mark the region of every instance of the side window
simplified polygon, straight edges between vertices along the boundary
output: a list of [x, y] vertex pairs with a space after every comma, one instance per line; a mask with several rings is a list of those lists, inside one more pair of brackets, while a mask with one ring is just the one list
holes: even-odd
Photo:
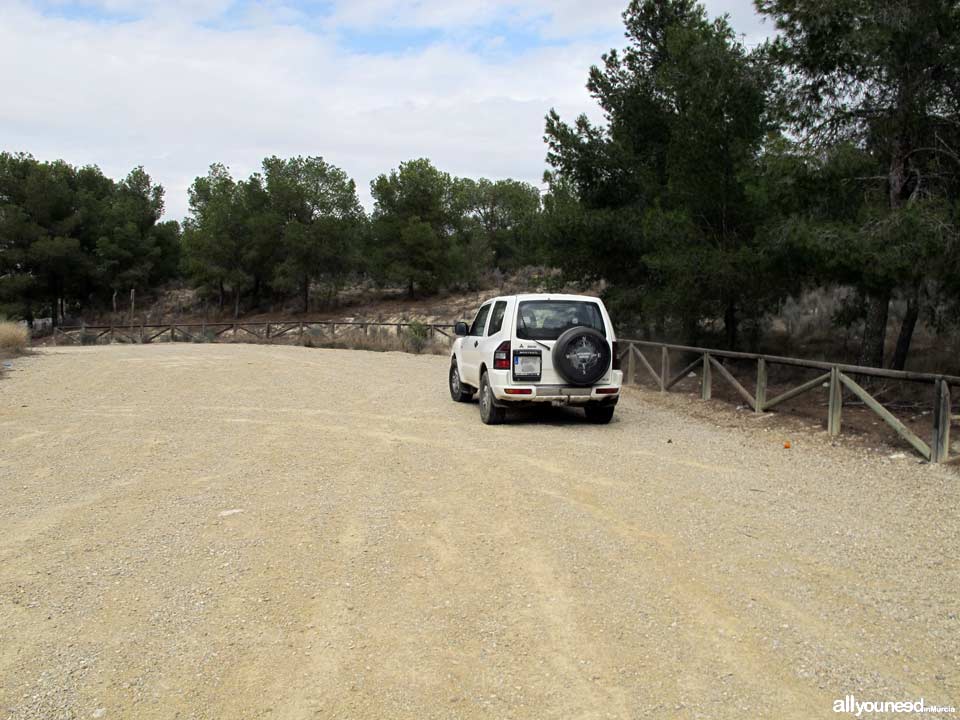
[[489, 328], [487, 332], [488, 336], [494, 335], [501, 330], [507, 303], [506, 301], [496, 301], [492, 314]]
[[480, 308], [469, 332], [469, 336], [479, 336], [483, 335], [483, 331], [485, 326], [487, 317], [492, 306], [488, 303]]

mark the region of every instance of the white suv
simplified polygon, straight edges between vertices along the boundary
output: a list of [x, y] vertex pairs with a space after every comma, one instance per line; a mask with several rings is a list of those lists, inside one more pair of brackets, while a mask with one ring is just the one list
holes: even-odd
[[602, 301], [593, 297], [557, 294], [529, 294], [493, 298], [482, 305], [470, 327], [464, 322], [456, 323], [456, 338], [452, 348], [448, 387], [454, 402], [469, 402], [479, 389], [481, 419], [486, 425], [504, 422], [506, 408], [543, 402], [583, 406], [588, 420], [598, 423], [609, 423], [620, 395], [623, 375], [619, 368], [619, 356], [613, 327]]

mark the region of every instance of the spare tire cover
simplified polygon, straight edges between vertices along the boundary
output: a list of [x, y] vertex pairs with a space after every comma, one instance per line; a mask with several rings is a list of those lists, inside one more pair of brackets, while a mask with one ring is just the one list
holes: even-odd
[[557, 340], [552, 351], [553, 368], [571, 384], [579, 386], [592, 385], [605, 375], [610, 366], [611, 356], [610, 345], [604, 336], [597, 330], [587, 327], [575, 327], [564, 332]]

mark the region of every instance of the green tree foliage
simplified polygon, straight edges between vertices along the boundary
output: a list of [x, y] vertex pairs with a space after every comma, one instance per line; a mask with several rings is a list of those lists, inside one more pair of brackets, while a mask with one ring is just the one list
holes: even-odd
[[99, 275], [104, 285], [112, 290], [144, 290], [155, 287], [174, 276], [177, 268], [179, 251], [178, 232], [170, 223], [161, 223], [164, 192], [162, 187], [154, 184], [141, 166], [116, 185], [106, 210], [106, 224], [96, 241], [96, 253]]
[[347, 275], [358, 271], [359, 247], [365, 217], [356, 194], [355, 184], [343, 171], [320, 158], [298, 157], [287, 160], [271, 157], [264, 160], [262, 173], [255, 174], [245, 181], [236, 182], [222, 164], [212, 165], [206, 177], [197, 178], [190, 189], [190, 217], [185, 221], [183, 243], [185, 272], [200, 286], [217, 295], [221, 308], [227, 293], [233, 294], [234, 314], [239, 315], [243, 296], [251, 295], [255, 306], [264, 290], [284, 294], [295, 292], [301, 296], [305, 313], [309, 308], [311, 287], [319, 282], [335, 289]]
[[540, 225], [541, 197], [539, 189], [529, 184], [513, 180], [491, 181], [486, 179], [472, 180], [461, 178], [460, 182], [466, 195], [467, 212], [492, 253], [492, 265], [503, 271], [511, 271], [523, 266], [543, 263], [545, 252]]
[[898, 292], [909, 301], [893, 365], [902, 367], [921, 308], [928, 307], [945, 280], [936, 281], [934, 268], [917, 271], [924, 263], [951, 250], [955, 233], [949, 228], [950, 211], [943, 208], [956, 202], [960, 92], [960, 6], [953, 0], [757, 0], [758, 10], [774, 19], [780, 35], [773, 47], [773, 58], [787, 70], [781, 90], [792, 124], [813, 156], [836, 155], [836, 147], [850, 146], [861, 154], [843, 180], [871, 188], [841, 234], [831, 230], [816, 237], [844, 238], [834, 249], [837, 255], [854, 260], [840, 265], [854, 268], [853, 280], [865, 299], [865, 325], [860, 362], [882, 366], [890, 299]]
[[282, 221], [281, 245], [283, 249], [283, 259], [277, 266], [275, 276], [278, 287], [298, 288], [302, 296], [304, 313], [309, 311], [310, 284], [322, 283], [332, 295], [346, 277], [357, 269], [359, 263], [360, 243], [365, 216], [357, 196], [355, 184], [344, 171], [318, 158], [294, 158], [286, 161], [273, 157], [264, 161], [266, 185], [274, 215]]
[[404, 285], [412, 298], [416, 291], [432, 292], [456, 280], [461, 273], [468, 272], [462, 265], [470, 256], [463, 248], [469, 241], [463, 222], [469, 202], [467, 190], [449, 175], [437, 169], [425, 158], [399, 164], [399, 168], [376, 178], [371, 184], [371, 192], [375, 203], [371, 232], [374, 275], [383, 282], [396, 282]]
[[69, 311], [79, 311], [85, 306], [105, 304], [115, 290], [144, 289], [169, 279], [176, 271], [179, 248], [179, 224], [158, 222], [163, 208], [163, 188], [153, 184], [141, 167], [134, 170], [120, 184], [108, 179], [94, 166], [75, 168], [64, 162], [43, 163], [26, 154], [0, 153], [0, 304], [4, 313], [29, 319], [50, 315], [56, 321]]
[[[569, 272], [604, 277], [615, 284], [615, 296], [630, 302], [649, 321], [677, 320], [694, 336], [701, 318], [723, 317], [729, 346], [737, 345], [740, 316], [755, 317], [771, 286], [755, 279], [767, 269], [757, 233], [760, 218], [749, 189], [756, 176], [758, 157], [769, 130], [768, 94], [771, 78], [763, 49], [748, 53], [723, 18], [710, 22], [700, 6], [689, 0], [633, 0], [624, 15], [629, 46], [603, 56], [603, 67], [591, 68], [588, 88], [605, 113], [605, 127], [595, 127], [585, 116], [568, 126], [552, 110], [547, 119], [548, 161], [555, 169], [547, 175], [557, 195], [574, 193], [582, 202], [583, 217], [565, 214], [546, 223], [552, 228], [558, 220], [568, 230], [551, 230], [551, 244]], [[567, 205], [562, 201], [548, 205], [553, 209]]]
[[195, 284], [202, 288], [216, 291], [220, 309], [224, 306], [227, 291], [233, 291], [235, 311], [238, 315], [241, 293], [252, 285], [252, 277], [246, 270], [245, 260], [248, 250], [242, 187], [236, 183], [225, 166], [214, 163], [206, 176], [196, 178], [189, 191], [190, 215], [184, 221], [182, 245], [185, 271]]

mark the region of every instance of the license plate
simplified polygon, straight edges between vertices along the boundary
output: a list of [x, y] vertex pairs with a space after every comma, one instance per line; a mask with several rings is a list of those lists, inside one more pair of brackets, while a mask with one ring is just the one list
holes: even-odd
[[541, 374], [541, 357], [538, 355], [516, 355], [514, 358], [514, 375], [517, 377], [539, 377]]

